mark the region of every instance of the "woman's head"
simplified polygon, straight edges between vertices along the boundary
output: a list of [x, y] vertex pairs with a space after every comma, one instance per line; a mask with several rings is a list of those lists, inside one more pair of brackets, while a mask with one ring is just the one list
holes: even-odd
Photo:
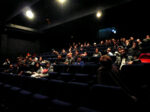
[[112, 66], [112, 61], [111, 57], [107, 55], [104, 55], [100, 57], [100, 62], [102, 66], [106, 68], [110, 68], [111, 70]]

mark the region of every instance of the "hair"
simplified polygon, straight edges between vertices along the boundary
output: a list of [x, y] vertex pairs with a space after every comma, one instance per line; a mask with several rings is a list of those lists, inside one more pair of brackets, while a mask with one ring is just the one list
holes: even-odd
[[104, 55], [100, 57], [100, 62], [103, 67], [110, 69], [112, 68], [112, 61], [111, 57], [107, 55]]

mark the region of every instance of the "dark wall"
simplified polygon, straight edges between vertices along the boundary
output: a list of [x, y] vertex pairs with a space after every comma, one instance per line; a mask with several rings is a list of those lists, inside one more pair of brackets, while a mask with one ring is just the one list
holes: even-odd
[[[47, 29], [45, 32], [45, 34], [44, 38], [48, 40], [49, 44], [50, 42], [52, 46], [55, 47], [59, 48], [60, 47], [68, 47], [70, 43], [77, 42], [75, 43], [80, 42], [92, 42], [96, 40], [98, 29], [99, 31], [99, 27], [96, 26], [97, 22], [98, 22], [94, 15], [89, 15], [89, 16], [78, 19], [77, 20], [66, 23], [52, 28], [51, 29]], [[46, 44], [46, 40], [44, 40], [45, 42]]]
[[8, 32], [3, 32], [0, 36], [0, 52], [1, 56], [10, 57], [15, 56], [24, 55], [28, 52], [33, 53], [39, 53], [40, 49], [40, 46], [38, 38], [34, 37], [34, 35], [30, 34], [28, 34], [16, 31], [6, 31]]

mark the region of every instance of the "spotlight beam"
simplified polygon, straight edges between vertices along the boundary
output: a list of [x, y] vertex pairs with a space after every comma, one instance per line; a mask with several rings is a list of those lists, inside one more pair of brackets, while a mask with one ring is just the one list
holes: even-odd
[[37, 32], [37, 30], [33, 28], [23, 26], [15, 24], [7, 24], [9, 25], [5, 25], [8, 27], [22, 30], [27, 31], [33, 32]]

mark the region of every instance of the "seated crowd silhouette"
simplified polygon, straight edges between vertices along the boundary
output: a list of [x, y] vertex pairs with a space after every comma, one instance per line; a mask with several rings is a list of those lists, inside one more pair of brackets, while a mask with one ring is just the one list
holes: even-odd
[[0, 71], [0, 90], [3, 92], [0, 92], [1, 101], [0, 102], [0, 111], [5, 112], [13, 111], [17, 112], [22, 111], [35, 110], [58, 112], [64, 111], [65, 112], [96, 112], [119, 111], [139, 110], [141, 106], [147, 109], [149, 100], [149, 74], [150, 63], [142, 63], [139, 58], [140, 54], [144, 52], [148, 52], [150, 43], [150, 36], [146, 34], [146, 36], [143, 40], [139, 39], [134, 39], [134, 37], [126, 38], [103, 40], [98, 43], [91, 44], [87, 42], [83, 43], [74, 43], [67, 49], [59, 49], [61, 50], [52, 49], [51, 52], [42, 53], [37, 56], [33, 56], [29, 53], [24, 57], [20, 56], [15, 60], [11, 60], [8, 58], [2, 63]]

